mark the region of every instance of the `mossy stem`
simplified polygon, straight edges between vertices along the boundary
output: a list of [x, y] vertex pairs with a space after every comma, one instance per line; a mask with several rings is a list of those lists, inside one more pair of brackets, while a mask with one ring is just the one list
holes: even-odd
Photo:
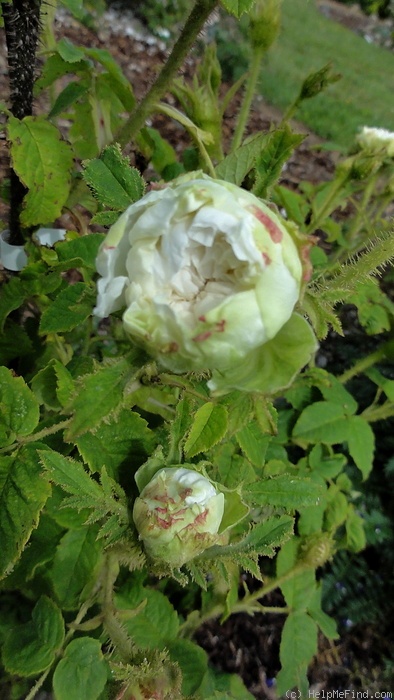
[[386, 357], [386, 352], [389, 346], [392, 348], [392, 340], [387, 343], [384, 343], [382, 346], [372, 353], [362, 358], [337, 378], [342, 384], [346, 384], [349, 380], [368, 369]]
[[169, 57], [150, 89], [115, 137], [116, 141], [124, 148], [126, 144], [133, 140], [143, 126], [152, 109], [153, 105], [159, 101], [169, 88], [173, 78], [181, 66], [208, 18], [217, 4], [217, 0], [196, 0], [195, 4], [178, 39], [175, 44]]
[[255, 48], [253, 51], [250, 64], [250, 68], [246, 84], [244, 97], [238, 117], [231, 147], [231, 151], [234, 151], [241, 145], [249, 117], [254, 96], [255, 96], [256, 87], [259, 79], [262, 59], [265, 52], [263, 48]]
[[13, 450], [23, 445], [31, 442], [35, 442], [44, 438], [50, 435], [52, 435], [66, 427], [70, 424], [71, 418], [65, 419], [67, 420], [62, 421], [42, 430], [32, 434], [12, 444], [0, 449], [0, 454], [8, 452]]

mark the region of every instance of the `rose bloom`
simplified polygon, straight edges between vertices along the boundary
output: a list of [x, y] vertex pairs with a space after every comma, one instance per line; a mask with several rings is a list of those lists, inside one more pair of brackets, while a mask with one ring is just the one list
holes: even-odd
[[152, 558], [164, 561], [174, 567], [179, 567], [215, 543], [219, 539], [217, 534], [224, 514], [224, 495], [216, 490], [209, 480], [194, 470], [181, 467], [171, 467], [159, 470], [141, 492], [135, 501], [133, 512], [133, 519], [147, 552]]
[[[232, 184], [211, 178], [201, 173], [191, 173], [149, 193], [128, 208], [110, 230], [98, 254], [97, 269], [101, 277], [98, 282], [98, 299], [94, 313], [101, 318], [125, 307], [123, 322], [126, 332], [156, 358], [163, 367], [177, 373], [195, 370], [212, 370], [212, 377], [208, 385], [212, 391], [223, 392], [236, 388], [251, 391], [271, 391], [289, 383], [293, 377], [308, 361], [316, 345], [311, 329], [304, 319], [293, 312], [299, 297], [305, 270], [302, 265], [306, 250], [294, 239], [280, 219], [267, 205], [250, 193]], [[279, 346], [273, 343], [278, 336]]]
[[360, 133], [357, 135], [356, 140], [359, 146], [364, 149], [374, 152], [385, 151], [387, 156], [393, 158], [394, 156], [394, 133], [382, 128], [374, 128], [365, 126]]

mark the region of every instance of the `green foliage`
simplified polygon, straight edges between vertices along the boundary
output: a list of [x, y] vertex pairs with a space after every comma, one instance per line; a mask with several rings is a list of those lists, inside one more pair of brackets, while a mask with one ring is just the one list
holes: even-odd
[[[213, 46], [207, 48], [192, 87], [184, 80], [155, 87], [141, 103], [109, 51], [60, 40], [47, 47], [35, 89], [51, 102], [47, 114], [18, 120], [4, 108], [13, 169], [27, 189], [19, 214], [24, 229], [52, 223], [68, 209], [83, 233], [71, 232], [51, 249], [26, 239], [27, 266], [15, 276], [5, 273], [0, 302], [0, 557], [0, 636], [2, 672], [10, 699], [36, 696], [43, 683], [56, 700], [101, 700], [105, 697], [146, 697], [242, 700], [252, 697], [238, 676], [214, 672], [205, 651], [193, 640], [195, 631], [208, 619], [267, 612], [265, 596], [279, 588], [285, 603], [273, 610], [285, 616], [280, 648], [279, 695], [293, 688], [308, 696], [307, 668], [316, 652], [318, 631], [330, 639], [337, 639], [336, 621], [326, 613], [361, 622], [391, 614], [389, 596], [377, 614], [384, 591], [382, 570], [371, 572], [359, 554], [366, 546], [388, 548], [394, 534], [379, 493], [372, 498], [380, 447], [380, 421], [394, 416], [394, 383], [384, 363], [392, 359], [393, 304], [385, 271], [394, 256], [393, 239], [385, 213], [392, 194], [392, 154], [367, 156], [356, 143], [327, 183], [301, 183], [296, 193], [279, 184], [284, 166], [304, 137], [291, 131], [286, 119], [299, 107], [305, 116], [311, 102], [330, 114], [330, 135], [340, 141], [343, 128], [326, 107], [338, 87], [336, 71], [312, 62], [306, 79], [304, 53], [301, 72], [297, 53], [286, 64], [286, 75], [277, 90], [291, 80], [290, 106], [280, 127], [240, 139], [238, 148], [228, 147], [222, 133], [222, 115], [244, 79], [237, 81], [222, 98], [221, 70]], [[295, 312], [274, 338], [263, 345], [247, 369], [251, 390], [226, 393], [220, 391], [208, 394], [206, 373], [166, 373], [133, 344], [123, 331], [117, 312], [104, 322], [94, 317], [96, 256], [106, 234], [86, 231], [87, 223], [107, 227], [145, 194], [146, 181], [132, 163], [146, 163], [146, 179], [169, 181], [182, 172], [196, 168], [247, 189], [282, 209], [304, 267], [302, 289]], [[161, 468], [182, 465], [207, 478], [223, 499], [223, 514], [215, 540], [179, 569], [148, 558], [132, 517], [135, 498]], [[324, 339], [331, 330], [341, 334], [341, 307], [353, 303], [374, 350], [340, 371], [326, 357]], [[328, 27], [322, 17], [311, 34], [306, 18], [316, 18], [314, 8], [285, 2], [284, 42], [275, 51], [288, 51], [288, 24], [308, 33], [308, 45], [322, 44], [319, 29]], [[157, 112], [175, 119], [190, 135], [197, 150], [182, 152], [157, 128], [143, 125]], [[152, 0], [141, 8], [150, 24], [184, 20], [190, 3]], [[90, 24], [102, 9], [101, 1], [64, 0], [62, 4], [79, 20]], [[253, 0], [222, 0], [222, 8], [247, 25]], [[320, 352], [328, 362], [326, 371], [312, 365], [299, 372], [315, 341], [311, 325], [322, 342]], [[165, 535], [171, 494], [154, 508]], [[124, 127], [134, 121], [130, 158], [122, 154]], [[361, 396], [351, 378], [366, 373], [370, 393]], [[162, 101], [166, 91], [176, 95], [185, 113]], [[343, 51], [361, 47], [356, 38], [335, 44]], [[277, 59], [273, 51], [264, 72], [265, 86]], [[197, 524], [207, 516], [195, 502]], [[235, 386], [243, 367], [232, 367]], [[204, 13], [214, 3], [204, 0], [199, 4]], [[113, 258], [107, 264], [122, 267], [124, 261]], [[265, 392], [255, 392], [257, 375]], [[243, 107], [252, 88], [248, 78]], [[245, 571], [255, 580], [249, 591]], [[185, 510], [191, 494], [185, 487]]]

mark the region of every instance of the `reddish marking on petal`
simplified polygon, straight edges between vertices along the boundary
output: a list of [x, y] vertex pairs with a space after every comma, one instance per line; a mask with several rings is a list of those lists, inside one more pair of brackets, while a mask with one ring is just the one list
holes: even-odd
[[315, 241], [310, 242], [312, 243], [308, 243], [302, 247], [300, 253], [303, 266], [303, 276], [302, 278], [304, 282], [308, 282], [311, 279], [313, 271], [313, 267], [310, 258], [310, 251], [315, 242]]
[[198, 317], [198, 320], [202, 322], [206, 322], [206, 319], [205, 315], [202, 315]]
[[117, 246], [109, 245], [104, 245], [104, 249], [107, 250], [114, 250], [116, 247]]
[[271, 260], [267, 253], [263, 252], [262, 255], [265, 265], [270, 265], [272, 261]]
[[169, 521], [168, 521], [161, 518], [157, 517], [157, 525], [163, 529], [167, 529], [171, 527], [172, 521], [171, 517]]
[[199, 514], [195, 519], [194, 523], [198, 525], [204, 524], [207, 518], [209, 511], [207, 508], [206, 510]]
[[283, 233], [274, 221], [263, 211], [257, 206], [251, 205], [250, 209], [254, 215], [263, 225], [267, 230], [271, 238], [274, 243], [280, 243], [283, 237]]
[[162, 352], [166, 354], [168, 354], [173, 353], [178, 351], [179, 347], [178, 343], [174, 341], [172, 341], [162, 348]]
[[212, 332], [211, 331], [208, 331], [201, 333], [192, 338], [193, 341], [198, 342], [204, 341], [208, 339], [212, 334]]
[[226, 323], [226, 321], [227, 320], [223, 319], [222, 320], [216, 323], [216, 332], [224, 332]]
[[161, 513], [167, 513], [167, 508], [161, 507], [156, 507], [156, 512]]

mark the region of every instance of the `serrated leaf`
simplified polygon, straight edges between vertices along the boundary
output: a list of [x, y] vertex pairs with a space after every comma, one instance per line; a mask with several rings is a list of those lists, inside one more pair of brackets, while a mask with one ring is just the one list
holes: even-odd
[[74, 82], [76, 81], [70, 83], [59, 93], [48, 115], [49, 120], [54, 118], [66, 110], [88, 91], [88, 85], [82, 82]]
[[324, 493], [322, 485], [307, 479], [286, 474], [283, 474], [269, 479], [264, 479], [252, 484], [247, 485], [244, 490], [245, 498], [251, 502], [261, 505], [270, 505], [276, 507], [282, 507], [291, 510], [295, 510], [310, 505], [318, 504]]
[[100, 233], [90, 233], [92, 234], [81, 236], [69, 241], [61, 241], [56, 246], [56, 252], [60, 263], [75, 260], [73, 259], [80, 258], [84, 267], [93, 270], [97, 269], [96, 268], [95, 262], [99, 247], [105, 238], [105, 235]]
[[208, 668], [208, 658], [206, 653], [201, 647], [189, 640], [185, 639], [175, 639], [168, 644], [168, 649], [171, 660], [179, 664], [182, 674], [182, 693], [184, 697], [190, 697], [199, 687]]
[[355, 463], [362, 473], [364, 479], [366, 479], [372, 470], [375, 445], [375, 438], [374, 433], [367, 421], [360, 416], [351, 416], [349, 423], [350, 423], [348, 441], [348, 446], [349, 452]]
[[349, 510], [345, 525], [346, 529], [346, 544], [348, 549], [353, 552], [359, 552], [365, 548], [366, 544], [366, 536], [364, 526], [364, 522], [361, 516], [355, 512], [354, 507], [350, 507]]
[[107, 682], [108, 676], [108, 667], [101, 650], [101, 643], [97, 640], [86, 636], [72, 641], [67, 647], [62, 658], [56, 667], [53, 679], [53, 685], [55, 700], [92, 700], [98, 700]]
[[44, 117], [25, 117], [22, 121], [10, 116], [8, 124], [8, 136], [11, 142], [11, 152], [13, 167], [19, 178], [28, 189], [20, 219], [23, 226], [31, 226], [52, 221], [60, 216], [70, 190], [70, 174], [73, 163], [73, 154], [71, 148], [66, 142], [61, 140], [61, 135], [57, 128]]
[[322, 591], [322, 584], [317, 584], [311, 600], [308, 605], [308, 612], [318, 625], [325, 636], [329, 639], [338, 639], [337, 626], [336, 620], [327, 615], [322, 609], [321, 605]]
[[293, 431], [293, 438], [301, 444], [316, 443], [321, 442], [324, 444], [339, 444], [348, 440], [350, 423], [349, 422], [343, 408], [340, 404], [326, 401], [320, 401], [306, 407], [295, 424]]
[[86, 595], [95, 583], [97, 570], [101, 560], [103, 545], [97, 541], [98, 526], [94, 525], [79, 529], [71, 530], [65, 534], [58, 544], [50, 573], [51, 580], [55, 594], [63, 610], [73, 610], [80, 606], [82, 592]]
[[236, 434], [236, 439], [244, 454], [255, 467], [259, 468], [263, 467], [265, 460], [265, 456], [268, 445], [271, 439], [270, 435], [264, 435], [257, 423], [252, 422], [240, 429]]
[[220, 0], [220, 3], [224, 8], [226, 10], [238, 18], [245, 12], [248, 12], [253, 6], [256, 0]]
[[6, 575], [20, 556], [30, 536], [33, 529], [37, 527], [40, 513], [50, 493], [50, 486], [42, 478], [36, 447], [32, 445], [23, 447], [17, 454], [0, 457], [0, 579]]
[[277, 689], [278, 695], [283, 695], [290, 689], [295, 687], [300, 689], [304, 692], [305, 680], [308, 687], [306, 679], [306, 674], [307, 668], [314, 655], [317, 653], [317, 625], [307, 613], [301, 611], [297, 611], [289, 614], [285, 622], [282, 634], [280, 649], [280, 657], [282, 668], [277, 676]]
[[110, 364], [98, 365], [94, 373], [82, 377], [77, 383], [77, 392], [66, 409], [74, 414], [65, 436], [68, 441], [72, 441], [90, 430], [94, 430], [106, 418], [112, 413], [121, 410], [124, 391], [128, 383], [135, 374], [127, 358], [122, 358]]
[[226, 433], [228, 422], [228, 415], [227, 410], [223, 405], [207, 402], [198, 409], [194, 417], [193, 423], [185, 444], [185, 452], [188, 457], [192, 457], [201, 452], [208, 450], [220, 441]]
[[33, 377], [31, 384], [33, 390], [38, 400], [48, 408], [53, 410], [57, 410], [63, 406], [69, 401], [74, 389], [74, 382], [71, 375], [61, 362], [56, 359], [52, 359], [48, 364]]
[[91, 315], [96, 296], [94, 292], [90, 286], [83, 282], [78, 282], [70, 286], [60, 292], [44, 312], [41, 317], [40, 328], [40, 333], [62, 333], [70, 331], [82, 323]]
[[85, 180], [94, 193], [101, 205], [118, 210], [126, 209], [129, 205], [141, 198], [145, 189], [145, 182], [136, 168], [132, 168], [127, 157], [123, 156], [120, 148], [118, 144], [106, 147], [99, 158], [85, 162], [83, 175]]
[[64, 639], [64, 622], [60, 611], [53, 601], [43, 595], [36, 604], [32, 612], [32, 620], [27, 623], [14, 627], [7, 636], [3, 647], [2, 660], [6, 670], [12, 674], [24, 677], [37, 675], [50, 667], [63, 643]]
[[304, 140], [305, 136], [300, 134], [294, 134], [289, 127], [285, 125], [282, 129], [277, 129], [270, 134], [268, 142], [255, 164], [256, 174], [256, 181], [252, 190], [256, 196], [264, 198], [268, 197], [270, 190], [280, 177], [284, 163], [288, 160], [294, 149]]
[[101, 424], [93, 433], [86, 433], [76, 439], [76, 444], [83, 459], [88, 464], [91, 471], [101, 472], [104, 466], [110, 476], [117, 478], [122, 465], [133, 463], [133, 467], [145, 460], [152, 448], [154, 435], [148, 428], [147, 421], [138, 414], [129, 410], [122, 410], [117, 417], [116, 422], [106, 423]]
[[272, 517], [265, 521], [254, 526], [245, 538], [241, 541], [242, 549], [249, 549], [268, 556], [272, 556], [275, 548], [283, 544], [293, 534], [294, 524], [293, 518], [286, 515], [278, 517]]
[[263, 146], [268, 140], [268, 135], [263, 133], [255, 135], [241, 146], [227, 156], [220, 162], [216, 168], [217, 177], [228, 182], [241, 186], [246, 176], [254, 166], [256, 159], [260, 154]]
[[2, 446], [12, 444], [18, 436], [26, 436], [32, 433], [38, 424], [39, 418], [39, 405], [33, 393], [26, 384], [22, 377], [15, 377], [10, 370], [5, 367], [0, 367], [0, 439]]
[[49, 294], [56, 290], [60, 285], [62, 281], [60, 274], [56, 273], [41, 274], [39, 278], [29, 279], [25, 279], [20, 276], [11, 278], [7, 283], [2, 285], [2, 292], [0, 296], [0, 329], [3, 330], [5, 320], [12, 311], [19, 308], [25, 300], [39, 294]]
[[103, 497], [103, 492], [101, 487], [86, 473], [82, 464], [57, 452], [50, 450], [39, 450], [38, 454], [41, 463], [46, 472], [47, 479], [62, 487], [66, 492], [80, 497], [86, 499], [86, 507], [93, 506]]
[[123, 212], [123, 210], [116, 210], [112, 211], [107, 211], [99, 212], [92, 217], [91, 222], [92, 224], [96, 224], [102, 226], [110, 227], [116, 222]]
[[11, 360], [18, 357], [32, 356], [33, 352], [33, 344], [31, 339], [25, 330], [16, 322], [10, 319], [9, 319], [5, 328], [4, 333], [0, 335], [0, 365], [8, 365]]
[[141, 611], [135, 615], [128, 621], [124, 620], [124, 626], [137, 646], [142, 649], [162, 649], [166, 647], [170, 641], [176, 638], [179, 627], [179, 623], [178, 616], [174, 608], [166, 596], [161, 592], [146, 588], [143, 588], [138, 590], [138, 595], [128, 600], [127, 596], [120, 595], [116, 596], [116, 606], [120, 610], [134, 609], [144, 601]]
[[57, 50], [59, 54], [63, 60], [69, 63], [74, 63], [78, 62], [84, 58], [84, 50], [74, 45], [67, 37], [63, 37], [57, 44]]

